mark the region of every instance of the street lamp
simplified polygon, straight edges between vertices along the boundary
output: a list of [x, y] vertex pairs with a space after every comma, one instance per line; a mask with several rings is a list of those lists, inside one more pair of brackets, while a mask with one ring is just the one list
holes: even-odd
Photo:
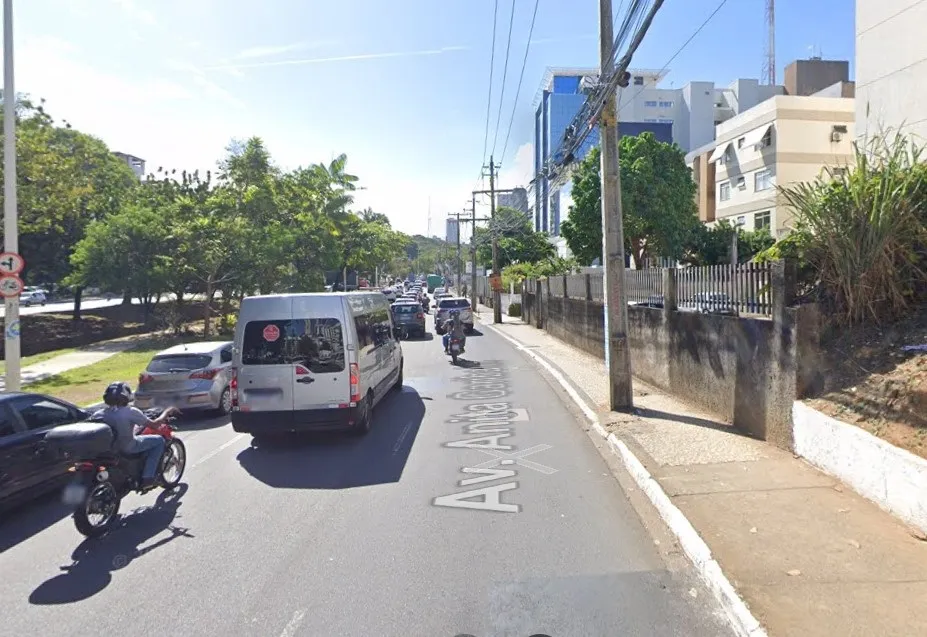
[[20, 343], [19, 294], [14, 292], [17, 285], [21, 293], [21, 281], [18, 276], [24, 264], [18, 254], [16, 167], [16, 99], [14, 83], [13, 32], [12, 0], [3, 0], [4, 23], [3, 27], [4, 79], [3, 99], [4, 103], [4, 253], [4, 262], [0, 265], [11, 264], [3, 270], [0, 282], [13, 285], [14, 290], [3, 286], [5, 299], [4, 337], [6, 370], [5, 391], [19, 391], [21, 384], [20, 371]]

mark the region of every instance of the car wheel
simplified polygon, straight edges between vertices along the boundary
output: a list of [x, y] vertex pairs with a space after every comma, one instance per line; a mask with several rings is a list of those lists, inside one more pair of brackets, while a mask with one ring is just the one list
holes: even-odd
[[361, 402], [359, 406], [359, 417], [354, 425], [353, 434], [360, 436], [364, 436], [370, 432], [372, 425], [372, 411], [373, 395], [369, 391], [367, 395]]
[[402, 358], [400, 361], [399, 372], [398, 377], [393, 387], [394, 391], [401, 392], [404, 381], [404, 361]]
[[223, 391], [219, 401], [219, 405], [216, 411], [219, 416], [225, 416], [231, 413], [232, 407], [232, 400], [230, 387], [226, 387]]

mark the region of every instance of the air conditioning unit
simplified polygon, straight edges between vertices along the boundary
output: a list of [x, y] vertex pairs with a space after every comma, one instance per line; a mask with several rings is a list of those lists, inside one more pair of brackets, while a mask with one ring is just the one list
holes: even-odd
[[834, 130], [831, 134], [831, 142], [838, 142], [842, 140], [842, 133], [835, 131]]

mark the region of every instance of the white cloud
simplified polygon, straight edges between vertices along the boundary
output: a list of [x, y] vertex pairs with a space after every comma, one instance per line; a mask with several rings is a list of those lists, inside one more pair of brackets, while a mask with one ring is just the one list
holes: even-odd
[[390, 52], [329, 57], [273, 61], [239, 64], [210, 66], [207, 70], [227, 70], [231, 68], [238, 69], [261, 68], [267, 67], [318, 64], [337, 62], [381, 59], [439, 55], [450, 52], [469, 50], [464, 46], [450, 46], [437, 49], [422, 50], [418, 51]]
[[111, 0], [133, 19], [152, 25], [158, 23], [154, 13], [144, 8], [135, 0]]
[[534, 177], [534, 148], [533, 143], [529, 142], [520, 146], [515, 152], [512, 160], [508, 166], [503, 166], [499, 173], [498, 186], [500, 188], [528, 187], [530, 182]]
[[293, 44], [270, 46], [256, 46], [245, 49], [236, 54], [234, 58], [241, 59], [250, 59], [255, 58], [270, 57], [296, 51], [304, 50], [308, 48], [316, 48], [320, 45], [303, 42]]

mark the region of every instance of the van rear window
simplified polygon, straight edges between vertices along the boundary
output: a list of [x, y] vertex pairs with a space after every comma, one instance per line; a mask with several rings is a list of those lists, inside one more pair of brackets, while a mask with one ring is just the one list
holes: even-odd
[[340, 372], [345, 369], [345, 354], [342, 325], [338, 319], [330, 318], [317, 318], [313, 319], [253, 321], [247, 323], [244, 330], [242, 346], [242, 365], [268, 365], [301, 364], [314, 373], [331, 373]]

